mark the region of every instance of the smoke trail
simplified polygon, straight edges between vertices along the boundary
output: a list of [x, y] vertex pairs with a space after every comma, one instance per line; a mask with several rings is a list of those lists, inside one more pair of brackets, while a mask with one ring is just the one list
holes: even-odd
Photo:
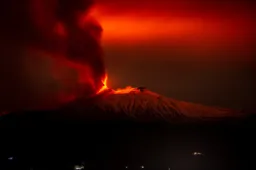
[[99, 24], [93, 19], [88, 16], [89, 10], [94, 3], [90, 0], [76, 0], [72, 1], [68, 0], [3, 0], [0, 9], [0, 20], [1, 24], [0, 33], [0, 51], [1, 55], [0, 62], [0, 76], [1, 80], [0, 87], [0, 92], [1, 96], [0, 103], [0, 111], [5, 109], [43, 107], [56, 106], [63, 102], [69, 101], [82, 95], [89, 95], [93, 94], [101, 88], [105, 72], [102, 49], [100, 43], [100, 39], [102, 30]]

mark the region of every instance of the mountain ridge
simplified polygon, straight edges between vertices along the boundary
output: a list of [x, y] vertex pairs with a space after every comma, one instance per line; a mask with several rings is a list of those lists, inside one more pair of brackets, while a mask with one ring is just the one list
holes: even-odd
[[115, 91], [111, 89], [107, 89], [101, 93], [97, 95], [91, 99], [80, 99], [72, 102], [60, 109], [72, 111], [75, 107], [77, 112], [88, 114], [94, 112], [112, 113], [114, 117], [122, 116], [130, 118], [136, 120], [162, 120], [170, 122], [179, 120], [192, 119], [196, 119], [200, 120], [209, 119], [236, 118], [244, 117], [248, 114], [246, 112], [229, 109], [207, 106], [202, 105], [183, 101], [181, 101], [166, 97], [146, 89], [133, 88], [123, 93], [120, 91]]
[[109, 123], [113, 122], [126, 123], [164, 123], [176, 125], [177, 124], [212, 124], [226, 122], [225, 124], [231, 122], [237, 123], [242, 122], [251, 122], [255, 120], [256, 116], [251, 112], [242, 111], [216, 107], [206, 106], [199, 104], [181, 101], [166, 97], [143, 88], [129, 88], [131, 89], [122, 91], [120, 90], [116, 91], [111, 89], [106, 89], [97, 95], [90, 97], [83, 97], [63, 105], [63, 106], [54, 110], [38, 110], [22, 111], [7, 113], [7, 112], [0, 116], [0, 126], [31, 126], [58, 126], [64, 124], [81, 125], [92, 122], [102, 122]]

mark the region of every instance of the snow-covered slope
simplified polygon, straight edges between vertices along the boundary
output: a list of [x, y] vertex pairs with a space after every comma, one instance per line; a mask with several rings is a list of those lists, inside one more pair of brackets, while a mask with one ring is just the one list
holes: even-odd
[[138, 120], [152, 121], [159, 120], [172, 121], [192, 119], [213, 119], [232, 118], [237, 117], [244, 116], [242, 112], [236, 111], [229, 109], [205, 106], [198, 104], [180, 101], [165, 97], [145, 89], [134, 88], [124, 93], [115, 91], [110, 89], [104, 91], [98, 95], [93, 98], [87, 99], [81, 99], [74, 102], [62, 108], [63, 111], [74, 112], [72, 113], [77, 114], [83, 117], [105, 118], [109, 119], [114, 118], [120, 118]]

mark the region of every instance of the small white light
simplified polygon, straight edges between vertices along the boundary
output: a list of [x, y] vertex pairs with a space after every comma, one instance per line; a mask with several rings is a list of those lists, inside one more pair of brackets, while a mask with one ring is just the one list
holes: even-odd
[[13, 160], [13, 157], [9, 157], [8, 160]]
[[141, 166], [141, 169], [144, 169], [144, 166]]
[[128, 169], [128, 166], [125, 166], [126, 169]]
[[204, 154], [199, 152], [194, 152], [193, 155], [195, 156], [199, 155], [202, 156]]
[[80, 170], [84, 169], [84, 166], [82, 166], [76, 165], [74, 169], [76, 170]]

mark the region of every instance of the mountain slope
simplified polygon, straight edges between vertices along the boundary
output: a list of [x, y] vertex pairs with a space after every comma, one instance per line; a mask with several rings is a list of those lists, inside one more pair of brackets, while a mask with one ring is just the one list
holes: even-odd
[[172, 121], [184, 120], [211, 119], [236, 118], [239, 117], [246, 116], [245, 113], [229, 109], [205, 106], [203, 105], [180, 101], [165, 97], [158, 94], [145, 89], [134, 88], [129, 91], [124, 93], [115, 91], [110, 89], [104, 91], [98, 95], [93, 98], [89, 99], [81, 99], [71, 103], [60, 109], [64, 112], [73, 112], [74, 114], [78, 114], [84, 117], [99, 118], [116, 118], [137, 120], [148, 121], [155, 121], [159, 120]]
[[231, 110], [233, 109], [227, 109], [207, 106], [186, 102], [180, 101], [165, 97], [145, 89], [139, 88], [129, 88], [131, 89], [115, 91], [110, 89], [106, 89], [93, 97], [87, 98], [81, 98], [65, 105], [56, 110], [36, 111], [27, 111], [8, 113], [0, 117], [0, 126], [15, 127], [22, 126], [59, 126], [67, 124], [80, 125], [91, 122], [98, 122], [105, 121], [106, 123], [117, 122], [122, 124], [126, 122], [158, 122], [162, 123], [164, 122], [176, 124], [183, 123], [206, 123], [219, 121], [220, 122], [234, 120], [243, 120], [247, 121], [255, 120], [255, 116], [246, 112]]

